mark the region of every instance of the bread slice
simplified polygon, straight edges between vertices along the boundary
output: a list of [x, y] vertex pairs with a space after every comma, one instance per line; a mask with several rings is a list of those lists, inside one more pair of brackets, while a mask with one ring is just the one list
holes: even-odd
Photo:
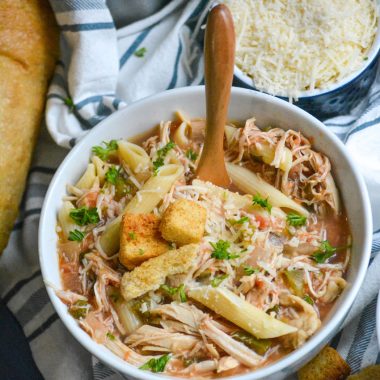
[[54, 15], [47, 0], [0, 0], [0, 7], [0, 176], [0, 255], [7, 244], [8, 238], [19, 210], [19, 205], [24, 189], [26, 179], [45, 104], [48, 82], [52, 75], [59, 52], [59, 34]]
[[347, 378], [351, 371], [349, 366], [335, 349], [331, 348], [333, 347], [326, 346], [318, 355], [298, 371], [298, 380], [343, 380]]
[[129, 301], [142, 295], [152, 290], [156, 290], [164, 283], [167, 276], [183, 273], [190, 269], [197, 255], [200, 246], [196, 244], [191, 244], [182, 247], [176, 250], [171, 250], [159, 256], [146, 261], [132, 271], [124, 274], [121, 283], [121, 293], [125, 300]]
[[355, 374], [348, 377], [347, 380], [373, 380], [380, 379], [380, 365], [373, 365], [363, 369], [359, 372]]

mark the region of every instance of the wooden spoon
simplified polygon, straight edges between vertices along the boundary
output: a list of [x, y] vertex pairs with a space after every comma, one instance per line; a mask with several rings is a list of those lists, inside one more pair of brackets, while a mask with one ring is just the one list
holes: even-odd
[[227, 173], [224, 158], [224, 151], [223, 146], [224, 136], [224, 132], [231, 90], [233, 75], [235, 47], [235, 36], [232, 16], [228, 8], [225, 5], [221, 4], [216, 6], [210, 11], [207, 22], [205, 37], [205, 46], [204, 50], [205, 68], [206, 106], [206, 128], [204, 145], [202, 153], [197, 169], [196, 174], [201, 180], [208, 181], [222, 187], [229, 187], [231, 182]]

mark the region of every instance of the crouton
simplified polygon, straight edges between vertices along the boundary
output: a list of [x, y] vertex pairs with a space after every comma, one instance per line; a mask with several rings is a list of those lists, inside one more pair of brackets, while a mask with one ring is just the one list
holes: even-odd
[[182, 247], [176, 250], [170, 250], [163, 254], [157, 257], [149, 259], [136, 268], [132, 272], [127, 272], [123, 275], [121, 283], [121, 293], [125, 300], [129, 301], [142, 295], [149, 291], [158, 289], [164, 283], [167, 276], [182, 273], [188, 271], [197, 255], [199, 245], [195, 244], [191, 244]]
[[176, 201], [168, 207], [166, 211], [164, 212], [160, 226], [160, 230], [164, 239], [175, 243], [180, 246], [192, 243], [197, 243], [202, 239], [204, 232], [207, 213], [205, 208], [193, 201], [182, 199]]
[[347, 378], [351, 371], [349, 366], [340, 355], [336, 350], [328, 346], [326, 346], [318, 355], [298, 371], [298, 380], [343, 380]]
[[153, 214], [131, 214], [127, 213], [122, 217], [120, 240], [120, 244], [119, 259], [122, 264], [130, 270], [147, 260], [162, 254], [169, 250], [169, 245], [161, 236], [159, 229], [160, 220]]
[[355, 374], [348, 377], [347, 380], [371, 380], [380, 379], [380, 365], [373, 365], [363, 369], [358, 373]]

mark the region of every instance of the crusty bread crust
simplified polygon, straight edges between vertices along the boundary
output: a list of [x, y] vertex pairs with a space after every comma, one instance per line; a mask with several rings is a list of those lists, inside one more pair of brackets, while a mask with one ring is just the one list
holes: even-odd
[[34, 146], [43, 114], [48, 82], [54, 70], [55, 62], [58, 57], [58, 38], [59, 34], [54, 15], [50, 8], [48, 0], [0, 0], [0, 7], [0, 176], [0, 254], [6, 246], [9, 236], [18, 213], [19, 205], [22, 196]]
[[318, 355], [307, 364], [299, 370], [298, 375], [298, 380], [343, 380], [347, 378], [351, 371], [349, 366], [335, 349], [331, 348], [333, 347], [326, 346]]

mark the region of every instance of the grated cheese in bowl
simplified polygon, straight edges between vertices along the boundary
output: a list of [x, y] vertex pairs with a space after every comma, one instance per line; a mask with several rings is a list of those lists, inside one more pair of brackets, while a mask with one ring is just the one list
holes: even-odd
[[236, 66], [246, 75], [252, 79], [257, 89], [274, 95], [285, 96], [296, 99], [305, 91], [321, 90], [327, 89], [346, 78], [365, 65], [376, 35], [378, 22], [377, 2], [373, 0], [223, 0], [230, 9], [234, 18], [236, 37]]

